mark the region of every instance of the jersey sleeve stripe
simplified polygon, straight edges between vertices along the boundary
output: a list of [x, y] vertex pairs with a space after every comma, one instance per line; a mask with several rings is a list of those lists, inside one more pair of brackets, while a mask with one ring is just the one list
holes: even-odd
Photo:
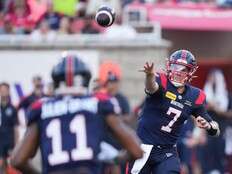
[[129, 174], [129, 161], [128, 163], [127, 161], [126, 166], [125, 174]]
[[195, 104], [203, 104], [205, 100], [206, 97], [204, 92], [201, 90], [200, 91], [200, 92], [197, 99], [196, 98]]
[[102, 92], [98, 92], [94, 94], [94, 98], [95, 96], [98, 100], [102, 101], [105, 101], [110, 99], [110, 96], [107, 94]]
[[166, 91], [167, 87], [167, 78], [165, 74], [161, 73], [160, 72], [161, 84], [162, 86]]
[[184, 49], [181, 53], [181, 56], [184, 61], [186, 61], [187, 57], [187, 53]]
[[34, 102], [31, 106], [32, 109], [40, 109], [42, 107], [42, 103], [39, 99], [38, 101]]

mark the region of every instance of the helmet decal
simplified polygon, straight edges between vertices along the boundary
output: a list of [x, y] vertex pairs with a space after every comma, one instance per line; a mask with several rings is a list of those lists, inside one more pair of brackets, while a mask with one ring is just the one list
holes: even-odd
[[187, 54], [186, 50], [183, 50], [181, 53], [181, 58], [187, 62], [186, 60], [187, 56]]
[[[88, 88], [91, 75], [90, 69], [88, 68], [87, 64], [83, 62], [80, 58], [75, 55], [65, 55], [58, 64], [53, 67], [52, 74], [51, 73], [54, 84], [55, 89], [56, 88], [60, 87], [60, 85], [64, 85], [68, 87], [81, 86], [87, 88]], [[80, 76], [77, 78], [75, 77]]]
[[74, 75], [74, 65], [73, 58], [72, 56], [68, 56], [66, 60], [66, 75], [65, 73], [66, 77], [65, 75], [66, 84], [67, 86], [71, 86], [73, 85]]

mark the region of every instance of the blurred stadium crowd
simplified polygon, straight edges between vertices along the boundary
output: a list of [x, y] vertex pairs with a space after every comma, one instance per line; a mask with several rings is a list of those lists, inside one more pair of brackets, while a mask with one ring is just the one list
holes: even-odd
[[[59, 34], [89, 33], [100, 33], [103, 29], [98, 27], [94, 22], [94, 15], [98, 7], [102, 4], [104, 4], [104, 1], [98, 1], [90, 0], [92, 1], [80, 0], [70, 0], [64, 3], [58, 0], [41, 0], [37, 1], [31, 0], [2, 0], [0, 3], [0, 17], [1, 21], [0, 28], [1, 26], [0, 34], [27, 34], [38, 35], [39, 33], [44, 34], [51, 35], [50, 37], [56, 33]], [[115, 1], [108, 2], [115, 8], [116, 11], [120, 13], [122, 8], [122, 4], [125, 5], [131, 1], [124, 1], [122, 2], [113, 0]]]
[[[206, 1], [179, 1], [161, 0], [157, 1], [153, 0], [110, 0], [107, 1], [103, 0], [69, 0], [64, 2], [59, 0], [0, 0], [0, 34], [31, 34], [33, 38], [37, 38], [42, 35], [47, 35], [48, 38], [53, 38], [57, 34], [69, 34], [84, 33], [89, 34], [94, 33], [94, 34], [103, 32], [105, 30], [99, 27], [94, 21], [94, 15], [98, 7], [102, 4], [108, 4], [115, 8], [118, 18], [122, 12], [128, 4], [135, 3], [173, 3], [198, 2], [217, 3], [223, 6], [231, 6], [231, 0], [220, 1], [220, 2], [208, 0]], [[116, 20], [120, 23], [121, 19]]]

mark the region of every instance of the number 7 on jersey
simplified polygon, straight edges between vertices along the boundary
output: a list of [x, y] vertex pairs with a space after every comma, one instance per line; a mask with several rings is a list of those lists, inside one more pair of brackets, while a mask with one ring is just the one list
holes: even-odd
[[174, 118], [170, 121], [168, 125], [164, 126], [161, 127], [161, 131], [162, 130], [169, 133], [172, 131], [172, 127], [177, 120], [180, 116], [181, 115], [181, 111], [176, 109], [172, 107], [169, 107], [168, 112], [167, 110], [167, 115], [171, 115], [173, 113], [174, 114]]

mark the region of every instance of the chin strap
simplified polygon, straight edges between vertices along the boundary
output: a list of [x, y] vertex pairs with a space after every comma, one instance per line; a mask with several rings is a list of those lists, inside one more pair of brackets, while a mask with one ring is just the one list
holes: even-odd
[[176, 87], [181, 87], [185, 85], [177, 82], [175, 82], [170, 80], [172, 84]]

